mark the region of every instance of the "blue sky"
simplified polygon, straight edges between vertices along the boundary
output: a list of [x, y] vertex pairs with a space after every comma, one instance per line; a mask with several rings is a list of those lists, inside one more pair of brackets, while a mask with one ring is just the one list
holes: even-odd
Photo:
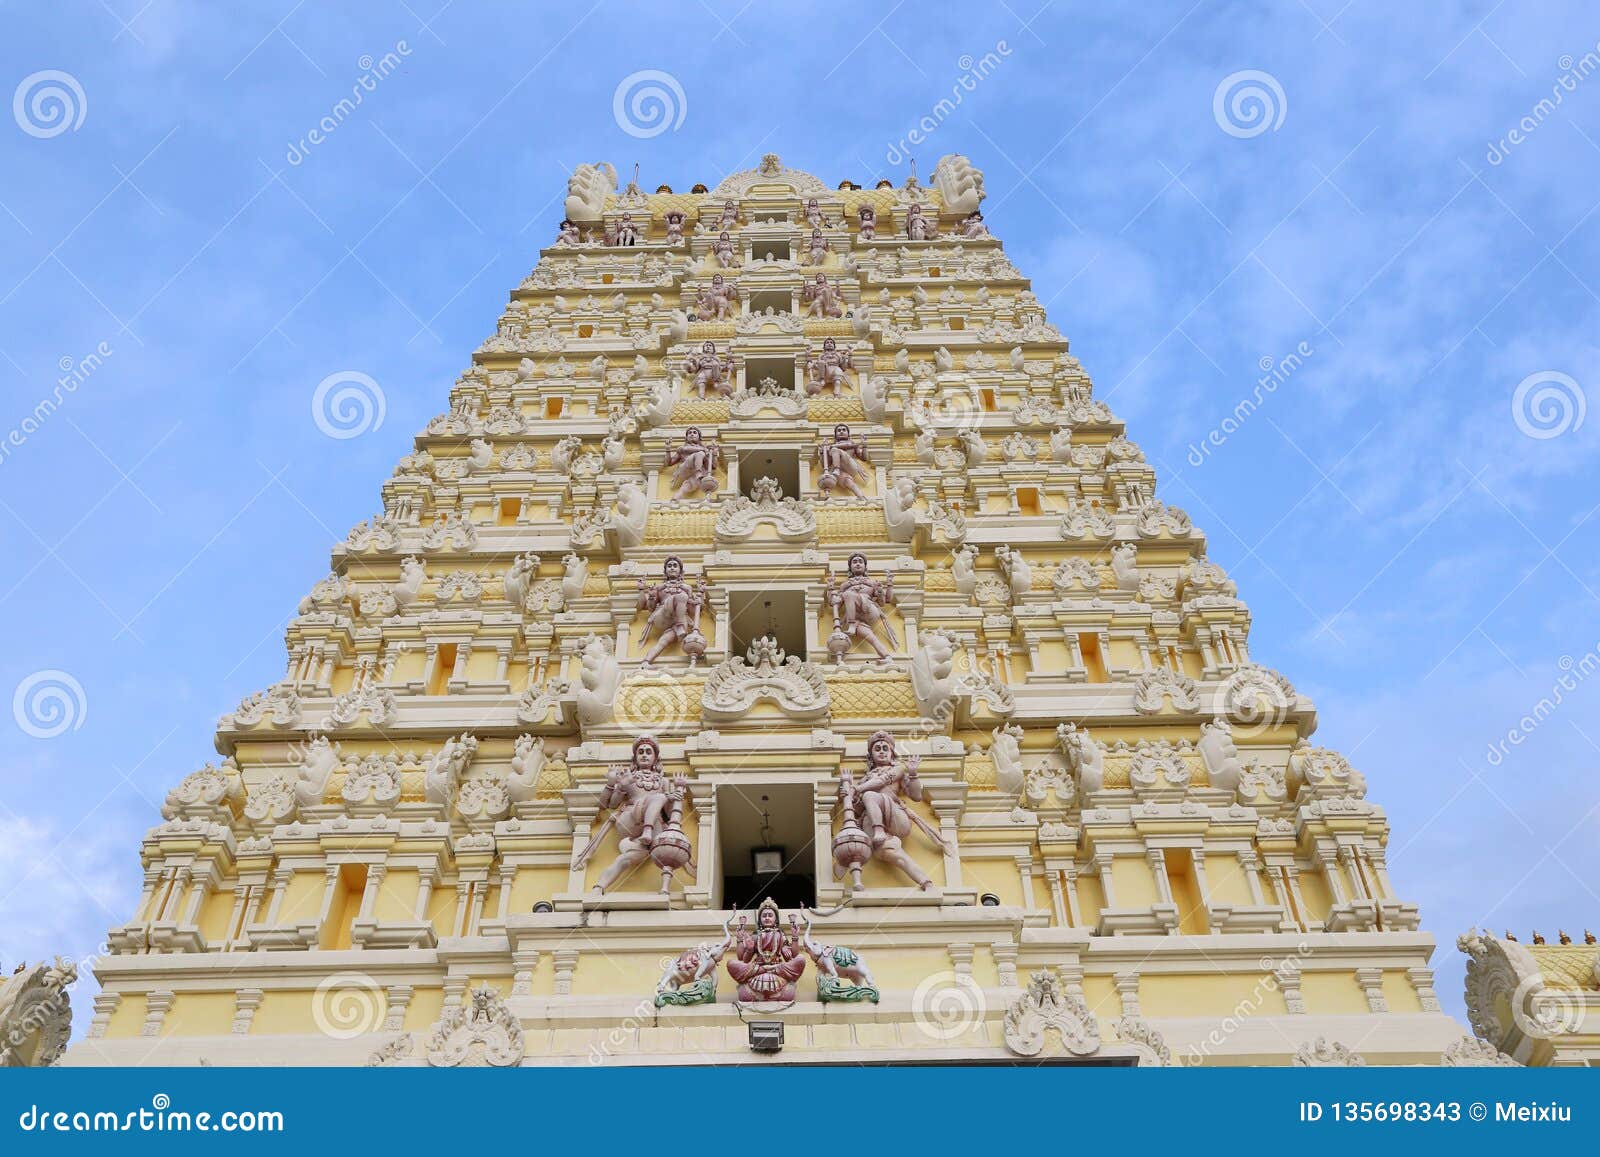
[[[1440, 996], [1460, 1014], [1459, 930], [1600, 926], [1600, 686], [1571, 674], [1557, 709], [1518, 723], [1600, 644], [1595, 476], [1600, 416], [1581, 420], [1600, 375], [1600, 76], [1582, 63], [1600, 53], [1600, 17], [1586, 4], [1387, 3], [991, 4], [510, 5], [420, 0], [334, 5], [66, 0], [7, 8], [2, 94], [24, 89], [0, 131], [0, 480], [2, 694], [58, 670], [82, 687], [67, 725], [0, 714], [0, 957], [87, 956], [134, 908], [138, 842], [169, 786], [211, 758], [215, 717], [283, 672], [282, 628], [349, 527], [377, 510], [379, 488], [554, 232], [571, 167], [599, 159], [681, 189], [776, 153], [830, 182], [904, 177], [903, 141], [927, 117], [932, 132], [912, 149], [925, 175], [943, 153], [966, 153], [987, 175], [986, 215], [1109, 402], [1162, 471], [1161, 497], [1188, 509], [1254, 609], [1253, 653], [1318, 701], [1321, 741], [1348, 754], [1392, 818], [1392, 875], [1437, 937]], [[319, 381], [346, 370], [370, 375], [387, 400], [382, 426], [346, 441], [321, 434], [309, 403]], [[619, 81], [652, 68], [680, 83], [682, 123], [649, 137], [627, 134], [612, 113]], [[401, 60], [319, 144], [299, 145], [387, 52]], [[67, 92], [69, 124], [28, 98], [43, 85]], [[1266, 391], [1257, 381], [1303, 346], [1300, 363]], [[23, 421], [60, 388], [61, 405], [34, 429]], [[1223, 422], [1260, 390], [1260, 406], [1236, 427]], [[1241, 84], [1269, 105], [1229, 104]]]

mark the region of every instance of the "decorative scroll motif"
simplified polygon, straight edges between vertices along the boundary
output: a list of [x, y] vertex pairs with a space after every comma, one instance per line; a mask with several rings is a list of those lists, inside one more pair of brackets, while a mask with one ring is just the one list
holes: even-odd
[[1058, 976], [1053, 971], [1041, 970], [1031, 975], [1027, 992], [1008, 1007], [1003, 1020], [1004, 1041], [1008, 1049], [1019, 1056], [1031, 1057], [1039, 1055], [1045, 1046], [1048, 1031], [1053, 1030], [1058, 1034], [1062, 1051], [1076, 1056], [1089, 1056], [1098, 1052], [1102, 1043], [1097, 1020], [1081, 996], [1064, 991]]
[[372, 753], [349, 768], [341, 791], [341, 798], [350, 805], [367, 805], [385, 811], [390, 810], [400, 797], [402, 785], [400, 767], [396, 759]]
[[723, 503], [717, 515], [714, 531], [719, 542], [741, 542], [751, 538], [763, 523], [773, 526], [780, 540], [786, 542], [802, 542], [814, 540], [817, 534], [817, 522], [815, 510], [809, 502], [783, 496], [779, 483], [771, 477], [760, 477], [752, 485], [752, 495], [748, 497], [741, 495]]
[[520, 1023], [495, 990], [486, 984], [471, 991], [468, 1003], [445, 1009], [425, 1044], [425, 1054], [429, 1065], [437, 1067], [509, 1067], [519, 1064], [525, 1053], [525, 1039]]
[[277, 684], [270, 688], [247, 695], [232, 714], [232, 722], [237, 727], [253, 727], [268, 717], [277, 727], [291, 727], [298, 723], [301, 715], [301, 703], [299, 697], [289, 684]]
[[789, 718], [802, 721], [819, 721], [826, 718], [829, 705], [829, 691], [823, 675], [816, 665], [797, 656], [786, 656], [773, 637], [763, 636], [752, 641], [745, 657], [735, 656], [713, 668], [708, 675], [702, 693], [702, 711], [707, 721], [735, 722], [760, 702], [771, 702]]
[[165, 819], [188, 818], [227, 822], [239, 808], [244, 798], [244, 791], [234, 759], [228, 756], [220, 767], [209, 764], [184, 778], [167, 796], [160, 813]]
[[402, 1033], [373, 1051], [366, 1060], [366, 1067], [392, 1067], [402, 1064], [411, 1057], [415, 1047], [415, 1039], [412, 1033]]
[[1119, 1040], [1132, 1048], [1139, 1058], [1139, 1067], [1170, 1067], [1173, 1063], [1171, 1053], [1163, 1036], [1141, 1017], [1124, 1016], [1115, 1023], [1114, 1028]]
[[1315, 1041], [1304, 1043], [1296, 1051], [1291, 1063], [1296, 1067], [1357, 1067], [1366, 1065], [1365, 1059], [1342, 1043], [1331, 1041], [1324, 1037], [1318, 1037]]
[[58, 956], [53, 963], [20, 967], [15, 973], [0, 980], [0, 1067], [46, 1067], [54, 1064], [65, 1050], [72, 1027], [70, 988], [77, 980], [77, 964]]
[[1445, 1049], [1441, 1056], [1440, 1065], [1446, 1067], [1521, 1067], [1516, 1060], [1502, 1052], [1493, 1043], [1474, 1037], [1464, 1036]]
[[1188, 514], [1180, 508], [1154, 500], [1141, 508], [1136, 521], [1136, 530], [1142, 538], [1155, 538], [1165, 534], [1175, 537], [1186, 537], [1194, 531]]
[[1201, 705], [1196, 681], [1188, 676], [1164, 667], [1159, 667], [1140, 674], [1135, 680], [1133, 706], [1139, 714], [1154, 714], [1162, 710], [1168, 700], [1176, 711], [1186, 713], [1198, 712]]

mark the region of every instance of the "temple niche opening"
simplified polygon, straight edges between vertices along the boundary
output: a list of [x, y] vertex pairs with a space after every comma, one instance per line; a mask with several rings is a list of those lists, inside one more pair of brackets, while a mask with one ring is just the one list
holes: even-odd
[[[1163, 498], [1153, 469], [983, 218], [984, 175], [964, 156], [943, 156], [924, 181], [827, 183], [772, 156], [707, 190], [647, 193], [602, 162], [577, 166], [548, 245], [380, 492], [379, 509], [342, 539], [287, 626], [284, 673], [219, 720], [216, 759], [179, 780], [139, 850], [145, 882], [137, 909], [109, 934], [91, 1026], [64, 1063], [414, 1065], [735, 1062], [1218, 1064], [1437, 1063], [1462, 1038], [1433, 991], [1433, 940], [1387, 869], [1388, 822], [1358, 769], [1314, 740], [1314, 705], [1251, 650], [1249, 609], [1186, 512]], [[776, 1031], [754, 1042], [751, 1014]]]

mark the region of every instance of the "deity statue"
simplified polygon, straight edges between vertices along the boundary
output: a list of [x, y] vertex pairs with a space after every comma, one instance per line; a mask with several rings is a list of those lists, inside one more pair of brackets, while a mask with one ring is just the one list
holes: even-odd
[[733, 957], [727, 961], [728, 973], [738, 984], [737, 999], [746, 1002], [775, 1002], [794, 1001], [796, 994], [795, 983], [805, 971], [806, 959], [796, 918], [791, 914], [789, 930], [782, 929], [777, 904], [769, 896], [758, 906], [755, 931], [748, 930], [748, 917], [740, 915], [737, 928], [731, 932]]
[[807, 302], [806, 317], [837, 318], [842, 316], [843, 312], [839, 294], [824, 274], [818, 273], [813, 281], [805, 284], [802, 291], [802, 299]]
[[865, 639], [876, 653], [879, 661], [887, 661], [891, 653], [876, 629], [881, 625], [890, 645], [900, 646], [885, 609], [894, 602], [892, 573], [880, 582], [868, 576], [868, 561], [864, 554], [857, 552], [849, 556], [847, 577], [838, 583], [830, 569], [827, 580], [826, 595], [834, 617], [833, 629], [827, 641], [827, 647], [835, 662], [842, 663], [857, 639]]
[[817, 198], [808, 198], [804, 213], [807, 224], [814, 230], [819, 230], [825, 227], [826, 222], [822, 215]]
[[684, 243], [683, 228], [685, 220], [684, 213], [677, 211], [669, 211], [665, 216], [666, 233], [665, 238], [667, 246], [676, 246]]
[[582, 239], [579, 227], [569, 219], [563, 219], [560, 224], [558, 234], [557, 245], [569, 247], [581, 244]]
[[625, 212], [615, 227], [615, 239], [614, 244], [618, 246], [635, 246], [638, 242], [638, 230], [634, 223], [630, 213]]
[[863, 205], [858, 209], [859, 229], [859, 238], [863, 241], [874, 241], [876, 229], [876, 211], [871, 205]]
[[700, 291], [697, 300], [697, 316], [699, 321], [726, 320], [732, 313], [738, 300], [738, 291], [732, 283], [726, 281], [721, 273], [713, 275], [710, 285]]
[[851, 872], [853, 890], [862, 890], [861, 866], [873, 856], [896, 867], [925, 892], [933, 887], [932, 879], [907, 855], [902, 844], [914, 823], [939, 850], [945, 850], [945, 844], [935, 829], [903, 801], [920, 801], [924, 794], [918, 774], [920, 757], [914, 755], [902, 761], [897, 756], [894, 738], [882, 729], [869, 736], [866, 775], [858, 782], [848, 770], [841, 775], [840, 796], [844, 814], [844, 827], [834, 841], [835, 877]]
[[836, 339], [829, 337], [824, 340], [822, 353], [814, 358], [808, 356], [806, 371], [806, 388], [808, 395], [815, 396], [827, 390], [838, 396], [844, 387], [851, 385], [851, 380], [847, 371], [853, 368], [852, 351], [838, 349]]
[[989, 232], [983, 221], [983, 214], [975, 209], [964, 218], [961, 227], [962, 234], [965, 238], [974, 239], [988, 236]]
[[638, 608], [650, 612], [640, 640], [641, 645], [658, 635], [655, 645], [643, 657], [642, 664], [649, 667], [672, 642], [677, 642], [693, 664], [705, 653], [706, 641], [698, 626], [707, 593], [703, 578], [691, 587], [684, 578], [684, 568], [681, 559], [674, 555], [663, 561], [663, 580], [651, 586], [642, 577], [638, 582]]
[[736, 228], [738, 223], [738, 209], [735, 201], [731, 199], [726, 199], [716, 226], [720, 230], [728, 230]]
[[829, 250], [827, 242], [820, 230], [813, 229], [807, 248], [807, 265], [821, 265], [826, 261]]
[[[628, 871], [651, 856], [659, 841], [676, 825], [681, 840], [681, 808], [687, 781], [682, 776], [669, 779], [660, 768], [660, 745], [652, 735], [642, 735], [633, 742], [630, 765], [611, 767], [601, 789], [600, 808], [611, 809], [611, 815], [575, 860], [574, 868], [585, 868], [613, 826], [620, 833], [619, 855], [603, 872], [592, 889], [603, 894]], [[663, 869], [663, 893], [670, 880], [670, 871]]]
[[731, 356], [722, 357], [717, 354], [715, 343], [706, 340], [698, 352], [689, 352], [683, 363], [683, 372], [692, 379], [699, 397], [704, 400], [708, 389], [719, 395], [727, 395], [733, 391], [733, 361]]
[[937, 237], [936, 227], [924, 216], [922, 205], [913, 203], [907, 210], [906, 231], [907, 238], [914, 241], [932, 240]]
[[739, 263], [736, 249], [727, 232], [722, 230], [712, 246], [712, 252], [722, 268], [730, 268]]
[[821, 470], [818, 483], [826, 498], [836, 489], [841, 488], [857, 498], [866, 497], [861, 485], [867, 478], [867, 470], [862, 464], [866, 459], [866, 446], [852, 437], [849, 427], [842, 423], [835, 426], [832, 441], [818, 443], [817, 456]]
[[715, 439], [706, 442], [699, 427], [692, 426], [686, 429], [683, 443], [667, 451], [667, 464], [675, 467], [669, 482], [677, 488], [673, 498], [681, 499], [691, 495], [715, 493], [718, 487], [715, 473], [720, 459], [720, 448]]

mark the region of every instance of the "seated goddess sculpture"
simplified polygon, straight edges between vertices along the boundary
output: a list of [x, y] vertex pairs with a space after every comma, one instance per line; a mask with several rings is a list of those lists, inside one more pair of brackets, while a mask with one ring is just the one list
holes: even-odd
[[699, 628], [699, 622], [706, 598], [706, 587], [703, 579], [691, 587], [685, 579], [682, 560], [674, 555], [666, 558], [663, 564], [663, 579], [652, 586], [641, 578], [638, 582], [638, 608], [649, 613], [640, 641], [642, 646], [656, 636], [656, 643], [643, 655], [642, 664], [649, 667], [672, 643], [677, 642], [693, 664], [705, 653], [706, 640]]
[[667, 245], [672, 246], [680, 245], [684, 242], [683, 229], [685, 218], [684, 213], [677, 211], [671, 211], [665, 214], [665, 222], [666, 230], [665, 241]]
[[839, 879], [847, 870], [853, 878], [853, 890], [861, 890], [861, 868], [870, 859], [877, 858], [896, 867], [923, 891], [933, 888], [933, 880], [904, 850], [903, 841], [915, 824], [941, 852], [946, 846], [936, 830], [904, 801], [920, 801], [924, 794], [918, 773], [919, 757], [913, 756], [901, 761], [897, 756], [894, 738], [886, 731], [879, 730], [869, 737], [866, 774], [858, 782], [848, 770], [841, 775], [840, 795], [845, 824], [834, 840], [835, 876]]
[[826, 240], [820, 230], [813, 229], [807, 247], [807, 257], [806, 264], [814, 266], [823, 264], [827, 259], [829, 248]]
[[842, 489], [859, 498], [866, 497], [861, 485], [867, 478], [867, 471], [863, 464], [867, 456], [866, 446], [852, 437], [849, 426], [841, 423], [835, 426], [832, 441], [818, 443], [817, 457], [821, 469], [818, 484], [825, 497], [830, 496], [835, 489]]
[[579, 227], [569, 219], [564, 219], [560, 224], [557, 242], [558, 246], [578, 246], [582, 241]]
[[639, 233], [630, 213], [625, 212], [615, 227], [615, 244], [619, 246], [633, 246], [638, 245]]
[[720, 458], [720, 449], [716, 440], [704, 441], [700, 427], [692, 426], [685, 430], [684, 440], [680, 445], [667, 451], [667, 464], [674, 467], [670, 481], [676, 488], [673, 498], [680, 499], [694, 495], [715, 493], [718, 485], [715, 472]]
[[738, 209], [735, 201], [731, 199], [726, 199], [720, 215], [717, 221], [717, 229], [722, 230], [736, 229], [738, 222]]
[[974, 239], [988, 236], [988, 229], [984, 224], [982, 212], [974, 210], [964, 218], [961, 227], [963, 236], [970, 239]]
[[722, 230], [712, 246], [712, 252], [722, 268], [730, 268], [739, 263], [736, 249], [727, 232]]
[[746, 1002], [771, 1002], [794, 1001], [796, 993], [795, 983], [804, 972], [807, 959], [796, 919], [791, 915], [788, 931], [781, 926], [779, 909], [771, 897], [766, 897], [757, 910], [755, 931], [749, 931], [747, 917], [741, 916], [733, 934], [732, 956], [727, 961], [728, 973], [739, 985], [737, 999]]
[[[833, 615], [833, 628], [826, 643], [835, 663], [842, 663], [857, 639], [865, 639], [876, 653], [879, 662], [890, 659], [890, 646], [899, 646], [899, 641], [885, 609], [894, 602], [892, 573], [880, 582], [869, 577], [867, 556], [857, 551], [848, 560], [848, 574], [842, 582], [837, 582], [830, 569], [825, 593]], [[889, 645], [878, 634], [880, 625]]]
[[807, 224], [814, 230], [819, 230], [824, 227], [826, 223], [820, 209], [818, 200], [814, 197], [808, 199], [804, 213]]

